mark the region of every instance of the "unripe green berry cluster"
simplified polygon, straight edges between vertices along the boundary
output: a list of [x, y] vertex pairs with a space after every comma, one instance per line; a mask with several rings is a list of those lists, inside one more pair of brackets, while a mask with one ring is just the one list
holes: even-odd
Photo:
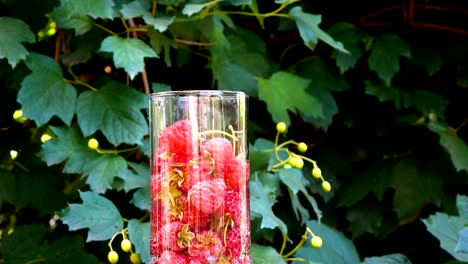
[[109, 263], [114, 264], [118, 262], [119, 260], [119, 254], [112, 247], [112, 243], [115, 238], [119, 235], [122, 235], [123, 238], [120, 244], [121, 249], [123, 252], [130, 253], [130, 254], [129, 258], [131, 263], [136, 264], [140, 264], [141, 260], [140, 255], [132, 250], [132, 242], [128, 238], [126, 233], [126, 229], [125, 229], [121, 231], [120, 231], [113, 236], [109, 243], [109, 247], [108, 258]]

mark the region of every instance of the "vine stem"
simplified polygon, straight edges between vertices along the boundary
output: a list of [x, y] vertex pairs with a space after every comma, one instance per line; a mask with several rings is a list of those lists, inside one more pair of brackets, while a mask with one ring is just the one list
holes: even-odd
[[283, 255], [283, 258], [286, 259], [292, 255], [297, 252], [297, 250], [301, 248], [305, 242], [306, 241], [308, 240], [308, 235], [307, 235], [309, 231], [307, 227], [307, 229], [306, 231], [301, 238], [301, 240], [290, 252], [285, 255]]
[[118, 36], [118, 34], [101, 25], [93, 21], [93, 23], [92, 21], [93, 25], [101, 29], [110, 34], [114, 36]]
[[[145, 65], [142, 72], [142, 79], [144, 87], [145, 93], [147, 95], [149, 95], [151, 93], [149, 83], [146, 69], [146, 65]], [[136, 27], [135, 23], [132, 17], [128, 21], [131, 29], [135, 29]], [[137, 39], [138, 37], [138, 35], [136, 31], [131, 31], [133, 38]], [[127, 30], [128, 29], [125, 22], [124, 24]]]
[[75, 80], [66, 80], [67, 82], [75, 84], [84, 86], [88, 88], [93, 91], [97, 91], [97, 89], [89, 84], [80, 80], [78, 76], [76, 76], [72, 70], [71, 66], [70, 65], [67, 69], [69, 73], [74, 79]]

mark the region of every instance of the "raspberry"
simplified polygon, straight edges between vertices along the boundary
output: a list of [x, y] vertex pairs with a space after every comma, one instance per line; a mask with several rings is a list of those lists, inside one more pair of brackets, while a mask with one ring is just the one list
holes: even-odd
[[160, 229], [158, 234], [157, 234], [161, 244], [164, 248], [168, 248], [174, 251], [181, 251], [185, 249], [190, 246], [193, 238], [194, 238], [194, 234], [189, 230], [189, 225], [181, 222], [170, 222], [163, 225]]
[[150, 240], [150, 254], [156, 256], [160, 256], [164, 249], [159, 240], [156, 236], [152, 236]]
[[218, 234], [211, 230], [207, 230], [200, 233], [196, 236], [194, 244], [189, 248], [188, 252], [191, 258], [199, 260], [203, 263], [213, 263], [217, 258], [220, 252], [224, 252], [224, 247], [222, 241], [218, 235]]
[[250, 238], [249, 234], [250, 230], [239, 228], [229, 229], [226, 233], [225, 237], [226, 247], [226, 255], [231, 256], [231, 259], [237, 259], [242, 258], [249, 249], [248, 248]]
[[211, 161], [202, 159], [204, 160], [198, 160], [194, 161], [194, 163], [189, 165], [187, 170], [187, 174], [185, 179], [186, 180], [181, 183], [181, 189], [185, 191], [189, 191], [192, 186], [198, 182], [208, 180], [211, 178], [210, 175], [213, 170], [213, 165]]
[[188, 256], [178, 252], [167, 250], [163, 252], [157, 261], [156, 264], [190, 264], [190, 260]]
[[223, 218], [225, 222], [224, 225], [226, 225], [230, 227], [238, 226], [238, 220], [240, 220], [242, 203], [241, 197], [239, 193], [234, 191], [227, 191], [223, 201], [223, 205], [220, 209], [221, 213], [224, 217]]
[[189, 120], [181, 120], [176, 122], [162, 131], [158, 138], [158, 148], [161, 150], [157, 153], [160, 154], [166, 152], [166, 156], [170, 156], [177, 160], [181, 161], [181, 162], [189, 160], [194, 151], [195, 135], [192, 135], [192, 126]]
[[210, 214], [217, 210], [221, 206], [223, 202], [223, 198], [226, 188], [224, 180], [220, 179], [215, 179], [211, 180], [207, 180], [198, 182], [189, 190], [188, 195], [189, 201], [189, 205], [203, 213]]
[[209, 140], [201, 147], [202, 153], [206, 151], [210, 153], [211, 156], [214, 160], [216, 164], [225, 164], [229, 162], [234, 156], [232, 148], [232, 145], [230, 141], [224, 138], [218, 138], [213, 138]]
[[228, 188], [231, 189], [241, 189], [245, 188], [249, 178], [249, 174], [250, 167], [248, 163], [242, 159], [238, 157], [234, 157], [229, 163], [229, 165], [225, 166], [225, 170], [224, 179]]
[[195, 231], [204, 230], [202, 229], [206, 228], [209, 223], [210, 219], [210, 215], [208, 214], [203, 213], [196, 209], [189, 206], [187, 206], [184, 211], [183, 214], [182, 222], [190, 225], [194, 230]]

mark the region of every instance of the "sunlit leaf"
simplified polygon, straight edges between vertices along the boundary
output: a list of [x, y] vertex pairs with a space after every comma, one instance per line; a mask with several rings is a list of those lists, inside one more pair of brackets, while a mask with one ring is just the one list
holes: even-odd
[[79, 13], [73, 12], [73, 10], [68, 9], [67, 6], [62, 5], [57, 7], [50, 13], [50, 17], [55, 21], [60, 28], [67, 29], [75, 29], [75, 35], [81, 35], [87, 32], [92, 29], [93, 25], [93, 21], [88, 15]]
[[189, 3], [185, 5], [182, 11], [182, 12], [184, 15], [191, 16], [200, 12], [205, 8], [213, 5], [221, 1], [219, 0], [215, 0], [213, 1], [202, 3]]
[[29, 53], [22, 43], [24, 42], [33, 43], [35, 42], [35, 36], [26, 23], [21, 20], [15, 18], [7, 17], [0, 17], [0, 41], [1, 45], [0, 52], [0, 59], [7, 58], [9, 64], [14, 68], [20, 60], [24, 60]]
[[80, 192], [80, 196], [83, 202], [82, 204], [70, 204], [68, 208], [64, 209], [60, 214], [60, 218], [64, 223], [68, 225], [71, 231], [82, 229], [89, 229], [88, 232], [87, 242], [94, 241], [101, 241], [110, 239], [112, 236], [123, 228], [123, 219], [115, 205], [105, 197], [93, 192]]
[[131, 240], [135, 247], [136, 252], [140, 254], [140, 257], [143, 263], [150, 263], [149, 258], [150, 260], [150, 247], [148, 246], [150, 243], [150, 222], [141, 222], [135, 219], [131, 219], [128, 224], [128, 229], [129, 239]]
[[254, 244], [253, 243], [251, 247], [253, 262], [255, 264], [270, 264], [274, 263], [277, 264], [286, 264], [286, 263], [282, 257], [273, 247]]
[[98, 157], [89, 161], [84, 168], [85, 173], [88, 175], [86, 181], [90, 186], [91, 190], [97, 193], [104, 193], [107, 189], [111, 189], [111, 185], [115, 177], [122, 177], [126, 172], [127, 167], [127, 163], [125, 159], [121, 156], [116, 154], [103, 154]]
[[114, 15], [114, 9], [113, 11], [114, 4], [113, 0], [82, 0], [78, 1], [72, 0], [62, 0], [62, 6], [69, 10], [71, 15], [88, 15], [94, 18], [107, 18], [111, 19]]
[[386, 255], [377, 257], [369, 257], [365, 258], [363, 263], [361, 264], [411, 264], [411, 261], [405, 256], [401, 254], [388, 254], [390, 255]]

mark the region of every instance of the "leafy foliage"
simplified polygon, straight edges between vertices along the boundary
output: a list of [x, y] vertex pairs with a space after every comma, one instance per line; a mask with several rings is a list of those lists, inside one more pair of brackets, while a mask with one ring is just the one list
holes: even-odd
[[[128, 237], [144, 263], [149, 263], [150, 192], [148, 96], [151, 92], [194, 89], [242, 90], [250, 96], [249, 116], [250, 196], [253, 263], [445, 263], [468, 261], [467, 206], [468, 167], [467, 90], [466, 31], [456, 15], [463, 14], [436, 2], [415, 5], [414, 13], [400, 2], [391, 0], [374, 3], [279, 0], [271, 1], [229, 0], [225, 1], [139, 0], [48, 0], [44, 1], [0, 1], [0, 141], [0, 263], [105, 263], [109, 251], [122, 237]], [[288, 168], [290, 157], [301, 157], [304, 167]], [[313, 236], [320, 236], [324, 244], [319, 250], [310, 244]], [[417, 247], [406, 245], [406, 238], [423, 236]], [[273, 130], [276, 122], [285, 122], [286, 132], [278, 134]], [[307, 151], [301, 154], [296, 146], [300, 141], [308, 145]], [[87, 146], [91, 137], [100, 143], [94, 150]], [[129, 256], [117, 249], [121, 262], [128, 263]], [[332, 186], [330, 192], [323, 190], [324, 181]], [[434, 14], [421, 12], [430, 5]]]

